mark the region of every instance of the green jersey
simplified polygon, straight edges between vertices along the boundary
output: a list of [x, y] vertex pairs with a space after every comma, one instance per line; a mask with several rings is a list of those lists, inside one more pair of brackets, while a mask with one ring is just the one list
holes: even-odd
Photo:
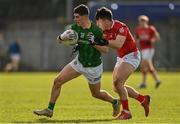
[[71, 29], [76, 31], [78, 34], [79, 38], [78, 45], [79, 43], [79, 48], [78, 53], [79, 51], [78, 59], [83, 66], [84, 67], [95, 67], [101, 64], [102, 62], [101, 54], [100, 51], [99, 51], [91, 45], [89, 44], [87, 36], [88, 34], [92, 34], [97, 37], [100, 38], [102, 38], [103, 33], [102, 33], [101, 29], [96, 26], [95, 24], [91, 23], [91, 24], [90, 28], [86, 29], [84, 29], [76, 24], [72, 24], [71, 27]]

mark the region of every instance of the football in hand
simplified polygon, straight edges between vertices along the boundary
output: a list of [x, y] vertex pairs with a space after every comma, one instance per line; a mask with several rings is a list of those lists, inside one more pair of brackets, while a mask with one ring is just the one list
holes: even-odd
[[58, 42], [63, 44], [66, 45], [75, 45], [78, 41], [78, 33], [75, 31], [71, 29], [66, 30], [63, 34], [61, 34], [60, 38], [61, 36], [61, 40], [58, 40]]

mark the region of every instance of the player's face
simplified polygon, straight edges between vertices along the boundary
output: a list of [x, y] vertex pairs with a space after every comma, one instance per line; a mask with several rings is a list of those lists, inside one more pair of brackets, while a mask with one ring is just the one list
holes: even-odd
[[101, 19], [97, 19], [99, 20], [96, 20], [96, 25], [104, 31], [105, 29], [105, 21]]
[[74, 20], [77, 25], [80, 26], [82, 25], [82, 16], [78, 15], [80, 14], [74, 13]]
[[139, 25], [143, 27], [146, 25], [147, 25], [147, 21], [143, 20], [139, 20]]

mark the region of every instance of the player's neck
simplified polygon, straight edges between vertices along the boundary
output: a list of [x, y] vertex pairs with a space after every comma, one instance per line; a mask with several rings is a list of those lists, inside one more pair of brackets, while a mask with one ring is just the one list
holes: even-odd
[[140, 26], [143, 28], [148, 28], [149, 25], [147, 24]]
[[89, 19], [83, 22], [85, 23], [82, 24], [82, 28], [85, 29], [89, 29], [91, 26], [91, 21]]

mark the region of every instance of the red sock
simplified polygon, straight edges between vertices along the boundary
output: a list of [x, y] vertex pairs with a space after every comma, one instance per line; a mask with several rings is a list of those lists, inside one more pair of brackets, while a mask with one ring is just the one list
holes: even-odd
[[129, 111], [128, 100], [121, 100], [123, 110], [125, 110]]
[[145, 96], [144, 96], [140, 94], [139, 94], [137, 98], [135, 99], [138, 100], [141, 104], [144, 100]]

